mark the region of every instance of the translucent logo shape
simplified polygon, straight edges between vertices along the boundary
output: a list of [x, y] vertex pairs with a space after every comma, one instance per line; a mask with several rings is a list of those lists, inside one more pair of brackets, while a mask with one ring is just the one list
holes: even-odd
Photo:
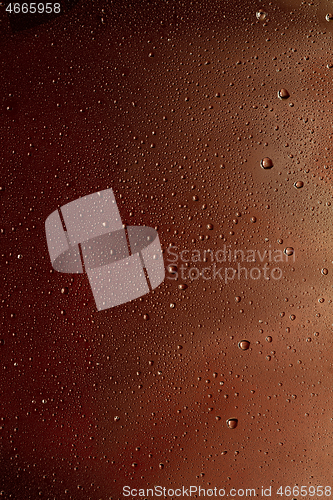
[[125, 303], [148, 293], [163, 282], [165, 275], [163, 256], [158, 234], [155, 229], [143, 226], [123, 226], [114, 195], [112, 189], [108, 189], [81, 198], [67, 204], [55, 211], [46, 219], [45, 226], [49, 254], [53, 268], [61, 273], [87, 273], [97, 308], [100, 311]]

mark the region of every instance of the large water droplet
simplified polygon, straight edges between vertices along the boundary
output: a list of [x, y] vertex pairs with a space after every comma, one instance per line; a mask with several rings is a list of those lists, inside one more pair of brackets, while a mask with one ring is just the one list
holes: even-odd
[[259, 9], [256, 13], [256, 18], [261, 21], [263, 21], [267, 19], [267, 15], [268, 15], [263, 9]]
[[323, 275], [327, 275], [328, 273], [328, 269], [327, 268], [323, 268], [321, 271], [321, 272]]
[[285, 100], [283, 99], [287, 99], [291, 96], [290, 95], [287, 89], [283, 88], [278, 91], [278, 96], [279, 98]]
[[169, 265], [168, 268], [169, 273], [174, 274], [176, 274], [178, 270], [178, 267], [175, 265]]
[[295, 182], [294, 186], [298, 189], [303, 187], [304, 185], [305, 184], [301, 181], [296, 181], [298, 182]]
[[244, 350], [248, 350], [250, 346], [250, 342], [246, 340], [241, 340], [243, 341], [240, 341], [238, 345], [240, 349]]
[[267, 157], [266, 157], [261, 160], [261, 167], [264, 169], [269, 169], [273, 167], [273, 163], [271, 159]]
[[293, 255], [294, 251], [295, 250], [291, 247], [286, 247], [284, 251], [284, 253], [288, 256], [289, 256]]
[[237, 427], [238, 423], [238, 419], [234, 418], [232, 418], [227, 420], [227, 426], [231, 429], [233, 429]]

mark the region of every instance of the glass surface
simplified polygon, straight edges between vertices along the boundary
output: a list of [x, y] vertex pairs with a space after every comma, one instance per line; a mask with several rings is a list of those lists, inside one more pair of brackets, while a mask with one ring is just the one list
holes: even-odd
[[[269, 497], [274, 499], [331, 498], [332, 476], [332, 201], [333, 3], [327, 0], [217, 1], [84, 1], [14, 3], [0, 2], [1, 118], [1, 246], [3, 284], [1, 290], [1, 458], [0, 497], [8, 499], [104, 500], [166, 498], [227, 498]], [[78, 270], [70, 274], [52, 269], [44, 223], [53, 212], [61, 214], [52, 221], [63, 236], [62, 207], [81, 198], [112, 188], [123, 226], [152, 228], [152, 240], [140, 243], [135, 265], [145, 286], [134, 291], [129, 270], [117, 273], [118, 288], [125, 279], [129, 294], [138, 298], [98, 311], [82, 258], [93, 263], [94, 287], [99, 288], [98, 267], [109, 251], [108, 238], [93, 245], [80, 241], [70, 255]], [[129, 229], [116, 244], [115, 263], [128, 255]], [[160, 258], [158, 241], [164, 254], [165, 280], [155, 288], [161, 274], [154, 275], [154, 260]], [[69, 250], [66, 238], [53, 247]], [[115, 223], [101, 218], [105, 231]], [[155, 245], [152, 252], [144, 254], [147, 243]]]

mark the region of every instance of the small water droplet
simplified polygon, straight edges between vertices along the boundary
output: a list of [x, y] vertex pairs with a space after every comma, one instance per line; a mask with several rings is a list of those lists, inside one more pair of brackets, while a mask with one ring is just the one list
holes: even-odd
[[266, 157], [261, 160], [261, 167], [264, 169], [271, 169], [273, 167], [273, 163], [271, 159], [267, 157]]
[[271, 336], [267, 336], [266, 339], [267, 342], [272, 342], [272, 337]]
[[304, 185], [305, 184], [301, 181], [298, 181], [294, 183], [294, 186], [298, 189], [303, 187]]
[[319, 298], [318, 301], [320, 303], [324, 303], [325, 299], [323, 298]]
[[256, 217], [254, 216], [250, 218], [250, 221], [254, 223], [257, 221]]
[[179, 287], [180, 290], [186, 290], [188, 287], [188, 285], [186, 284], [180, 284]]
[[170, 308], [175, 308], [175, 303], [170, 303]]
[[115, 416], [114, 419], [114, 421], [119, 421], [120, 419], [120, 417], [119, 416]]
[[24, 258], [23, 257], [23, 255], [22, 254], [18, 254], [17, 258], [20, 259]]
[[250, 346], [250, 342], [246, 340], [241, 340], [243, 341], [240, 341], [238, 345], [240, 349], [244, 350], [248, 350]]
[[326, 20], [329, 21], [333, 21], [333, 15], [332, 13], [328, 13], [327, 15], [326, 13]]
[[208, 230], [212, 230], [213, 228], [213, 224], [209, 223], [208, 225], [207, 223], [207, 228]]
[[144, 320], [149, 320], [149, 318], [150, 318], [148, 314], [144, 314], [143, 317]]
[[328, 269], [327, 268], [323, 268], [321, 271], [321, 272], [323, 275], [327, 275], [328, 273]]
[[236, 296], [235, 299], [235, 300], [238, 304], [241, 300], [241, 297], [240, 296]]
[[283, 100], [286, 99], [287, 99], [291, 96], [290, 95], [287, 89], [283, 88], [278, 91], [278, 97]]
[[294, 251], [294, 248], [292, 247], [286, 247], [284, 251], [284, 253], [288, 256], [289, 256], [293, 255]]
[[227, 426], [231, 429], [233, 429], [237, 427], [238, 423], [238, 419], [232, 418], [227, 420]]

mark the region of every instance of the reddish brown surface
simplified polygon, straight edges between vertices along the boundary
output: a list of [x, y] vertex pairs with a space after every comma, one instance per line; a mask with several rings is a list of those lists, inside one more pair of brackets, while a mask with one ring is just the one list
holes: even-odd
[[[205, 488], [258, 488], [271, 486], [273, 499], [279, 486], [331, 485], [332, 409], [331, 405], [332, 355], [332, 172], [332, 25], [325, 19], [330, 3], [290, 1], [256, 2], [160, 2], [81, 2], [54, 21], [14, 33], [1, 6], [1, 170], [3, 285], [1, 292], [4, 316], [1, 332], [2, 374], [2, 433], [1, 496], [14, 499], [119, 499], [126, 484], [136, 488], [198, 486]], [[161, 287], [141, 299], [98, 313], [86, 278], [52, 272], [44, 231], [45, 218], [64, 203], [112, 186], [124, 223], [157, 227], [168, 267], [166, 248], [172, 244], [180, 250], [236, 249], [277, 250], [294, 249], [295, 260], [281, 263], [282, 279], [183, 280], [170, 272]], [[261, 169], [260, 162], [265, 157], [272, 158], [273, 169]], [[285, 101], [278, 98], [280, 88], [291, 94]], [[227, 419], [238, 419], [237, 428], [228, 428]], [[268, 14], [263, 21], [255, 17], [260, 8]], [[242, 351], [238, 345], [245, 338], [251, 345]], [[204, 262], [189, 265], [203, 270]]]

